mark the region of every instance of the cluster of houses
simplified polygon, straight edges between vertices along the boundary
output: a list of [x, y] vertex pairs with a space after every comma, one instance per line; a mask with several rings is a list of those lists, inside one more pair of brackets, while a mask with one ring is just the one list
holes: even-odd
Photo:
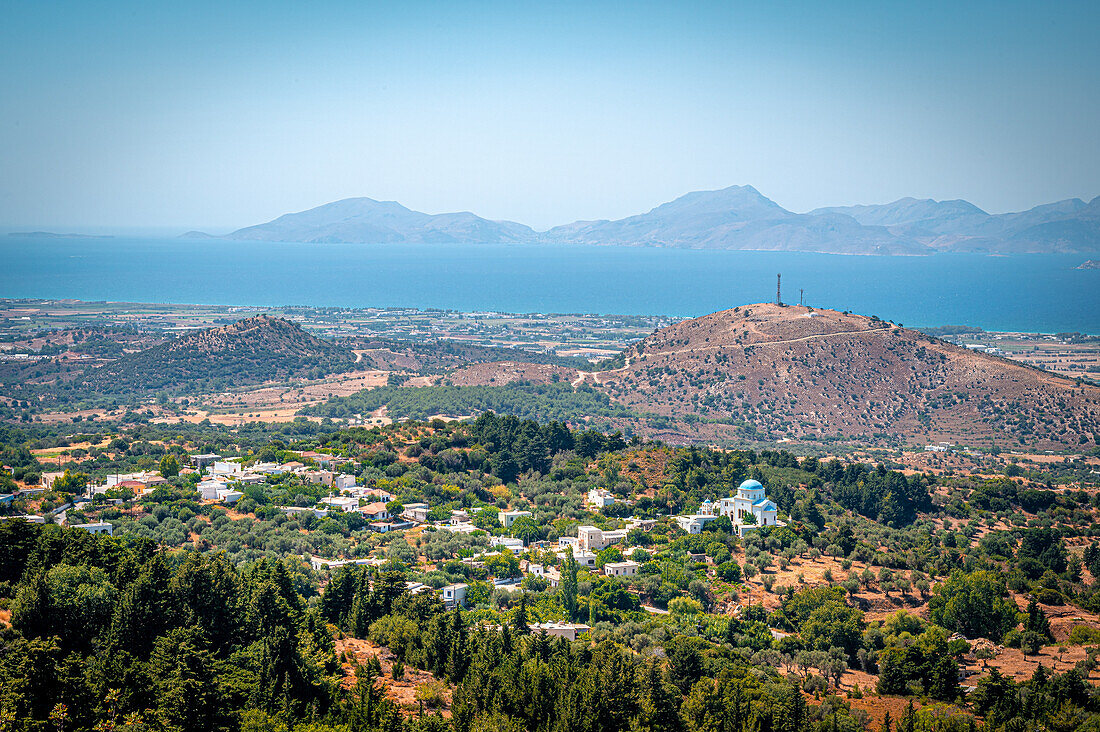
[[[341, 474], [328, 469], [319, 468], [296, 461], [284, 463], [260, 462], [246, 468], [240, 461], [222, 460], [216, 455], [192, 456], [192, 463], [201, 468], [210, 465], [198, 487], [202, 500], [214, 500], [229, 504], [237, 502], [244, 495], [232, 486], [265, 483], [268, 475], [277, 475], [292, 473], [299, 476], [305, 483], [322, 484], [338, 492], [347, 488], [353, 488], [356, 484], [354, 476]], [[324, 458], [332, 458], [313, 453], [320, 458], [319, 464], [326, 464]], [[313, 459], [310, 454], [303, 453], [303, 458], [309, 457]]]
[[[240, 461], [223, 459], [218, 454], [191, 455], [191, 466], [204, 474], [197, 487], [202, 500], [233, 504], [243, 498], [242, 486], [264, 483], [269, 475], [292, 473], [308, 484], [322, 484], [331, 490], [318, 507], [281, 507], [286, 514], [309, 512], [320, 518], [331, 513], [359, 513], [373, 530], [384, 532], [429, 523], [431, 510], [427, 502], [402, 505], [399, 515], [391, 515], [390, 508], [396, 496], [382, 489], [357, 485], [355, 477], [333, 471], [335, 457], [316, 453], [302, 453], [302, 458], [312, 462], [257, 463], [247, 467]], [[759, 527], [782, 526], [776, 505], [765, 495], [764, 487], [756, 480], [743, 481], [733, 496], [714, 501], [707, 499], [696, 514], [675, 516], [676, 524], [688, 534], [700, 534], [706, 524], [725, 515], [740, 536]], [[581, 568], [597, 568], [608, 577], [634, 577], [643, 565], [631, 558], [640, 547], [622, 547], [623, 560], [598, 563], [598, 553], [608, 548], [626, 544], [631, 529], [650, 530], [656, 525], [656, 519], [627, 519], [626, 528], [610, 530], [584, 524], [578, 527], [576, 536], [561, 537], [551, 549], [563, 560], [570, 554]], [[155, 472], [108, 476], [104, 483], [90, 488], [90, 496], [126, 488], [138, 495], [148, 493], [168, 481]], [[571, 640], [588, 631], [587, 625], [544, 623], [530, 626], [534, 631]], [[520, 563], [520, 573], [542, 578], [555, 588], [561, 581], [560, 569], [550, 565], [525, 561]], [[478, 531], [466, 510], [456, 509], [447, 520], [434, 522], [438, 529], [460, 533]], [[350, 564], [381, 565], [385, 559], [375, 557], [334, 560], [312, 557], [308, 558], [314, 570], [331, 570]], [[438, 589], [445, 607], [464, 606], [468, 585], [461, 582]], [[490, 536], [490, 550], [520, 553], [526, 548], [523, 539], [510, 536]], [[599, 510], [616, 503], [617, 498], [604, 489], [594, 489], [587, 494], [587, 504]], [[532, 512], [525, 510], [502, 510], [498, 515], [501, 526], [507, 530]], [[112, 533], [111, 524], [106, 522], [75, 525], [91, 533]], [[409, 592], [432, 592], [432, 587], [410, 581]], [[517, 583], [516, 578], [497, 578], [498, 587]], [[28, 520], [43, 524], [44, 516], [24, 516]], [[466, 558], [465, 562], [479, 562], [481, 556]], [[15, 497], [2, 495], [0, 503]]]

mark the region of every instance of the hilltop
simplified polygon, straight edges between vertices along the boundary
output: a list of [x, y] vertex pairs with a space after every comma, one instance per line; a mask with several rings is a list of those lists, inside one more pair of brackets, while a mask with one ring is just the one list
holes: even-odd
[[919, 332], [872, 317], [802, 307], [755, 304], [685, 321], [656, 332], [626, 351], [624, 367], [592, 375], [593, 381], [628, 408], [697, 423], [700, 418], [738, 426], [745, 434], [797, 439], [902, 437], [910, 441], [948, 440], [978, 446], [1022, 444], [1044, 447], [1093, 447], [1100, 439], [1100, 389], [987, 354], [955, 346]]
[[86, 374], [85, 385], [108, 393], [141, 392], [187, 386], [193, 390], [204, 384], [216, 389], [256, 383], [278, 378], [307, 377], [317, 378], [321, 375], [351, 369], [355, 360], [354, 354], [338, 345], [305, 332], [300, 326], [284, 319], [261, 315], [240, 320], [225, 326], [200, 330], [120, 359]]
[[408, 387], [361, 392], [305, 410], [310, 415], [342, 418], [387, 407], [391, 416], [426, 414], [470, 415], [489, 409], [545, 415], [578, 423], [584, 421], [674, 443], [795, 441], [873, 445], [921, 445], [942, 441], [978, 448], [1091, 449], [1100, 442], [1100, 387], [974, 349], [969, 349], [873, 316], [795, 306], [752, 304], [684, 321], [658, 330], [596, 367], [578, 368], [567, 362], [535, 364], [510, 361], [467, 363], [434, 378], [433, 388]]

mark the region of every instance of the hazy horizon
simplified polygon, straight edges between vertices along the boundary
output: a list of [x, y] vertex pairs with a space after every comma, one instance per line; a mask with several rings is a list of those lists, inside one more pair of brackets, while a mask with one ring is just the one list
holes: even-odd
[[163, 8], [133, 1], [73, 5], [13, 4], [0, 31], [0, 161], [0, 229], [173, 234], [192, 228], [221, 233], [340, 199], [365, 196], [430, 213], [469, 211], [490, 219], [518, 221], [540, 230], [577, 220], [616, 219], [646, 211], [688, 192], [748, 183], [788, 210], [888, 202], [903, 197], [966, 200], [994, 214], [1070, 198], [1091, 199], [1100, 193], [1100, 94], [1100, 48], [1092, 38], [1100, 7], [1080, 1], [1042, 7], [1024, 3], [889, 5], [859, 1], [833, 6], [796, 2], [766, 6], [704, 2], [686, 5], [582, 3], [516, 7], [507, 3], [387, 5], [331, 2], [296, 8], [245, 2], [226, 7], [202, 1]]
[[[218, 236], [222, 236], [243, 228], [268, 222], [267, 221], [245, 223], [228, 228], [162, 224], [153, 226], [65, 225], [51, 227], [41, 227], [33, 226], [17, 227], [0, 225], [0, 232], [15, 234], [47, 233], [61, 235], [69, 234], [77, 236], [85, 235], [98, 236], [110, 235], [129, 236], [175, 237], [185, 233], [198, 232]], [[348, 200], [371, 198], [379, 202], [395, 202], [390, 199], [367, 196], [349, 196], [341, 199], [326, 201], [301, 209], [284, 212], [278, 216], [308, 211], [330, 203]], [[407, 205], [400, 201], [395, 201], [411, 210], [434, 215], [438, 214], [459, 213], [459, 210], [435, 211], [425, 211]], [[581, 220], [560, 221], [545, 227], [533, 227], [537, 232], [542, 233], [556, 226], [575, 223]], [[627, 216], [645, 213], [669, 201], [661, 201]], [[861, 203], [874, 205], [891, 203], [899, 199], [892, 201], [870, 202], [861, 202], [840, 205], [857, 205]], [[989, 211], [985, 212], [993, 215], [1011, 213], [1015, 211]], [[1042, 201], [1034, 204], [1035, 207], [1056, 202], [1055, 201]], [[1086, 197], [1079, 196], [1073, 197], [1088, 203], [1093, 199]], [[511, 219], [495, 219], [502, 221], [506, 220], [522, 224], [528, 223]], [[701, 191], [686, 191], [679, 196]], [[786, 208], [781, 202], [770, 199], [775, 203]], [[810, 213], [806, 211], [791, 211], [795, 213]], [[833, 204], [823, 204], [820, 208], [828, 207]], [[478, 213], [467, 209], [465, 212]], [[759, 192], [767, 198], [767, 193]], [[737, 185], [752, 186], [746, 183]], [[1025, 210], [1034, 207], [1028, 206]]]

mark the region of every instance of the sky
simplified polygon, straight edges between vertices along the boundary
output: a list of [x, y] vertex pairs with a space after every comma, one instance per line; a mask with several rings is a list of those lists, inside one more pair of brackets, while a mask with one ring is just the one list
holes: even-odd
[[431, 213], [464, 210], [544, 228], [580, 219], [617, 218], [642, 212], [689, 191], [749, 183], [789, 210], [894, 200], [900, 197], [964, 198], [991, 212], [1018, 210], [1058, 199], [1100, 195], [1100, 3], [1090, 2], [630, 2], [280, 2], [129, 2], [0, 0], [0, 228], [78, 231], [227, 231], [346, 197], [367, 196]]

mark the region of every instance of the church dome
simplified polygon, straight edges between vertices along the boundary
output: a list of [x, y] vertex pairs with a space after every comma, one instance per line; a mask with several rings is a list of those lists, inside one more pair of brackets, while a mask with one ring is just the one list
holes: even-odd
[[753, 479], [749, 479], [741, 483], [739, 487], [739, 491], [744, 491], [763, 490], [763, 487], [761, 483]]

